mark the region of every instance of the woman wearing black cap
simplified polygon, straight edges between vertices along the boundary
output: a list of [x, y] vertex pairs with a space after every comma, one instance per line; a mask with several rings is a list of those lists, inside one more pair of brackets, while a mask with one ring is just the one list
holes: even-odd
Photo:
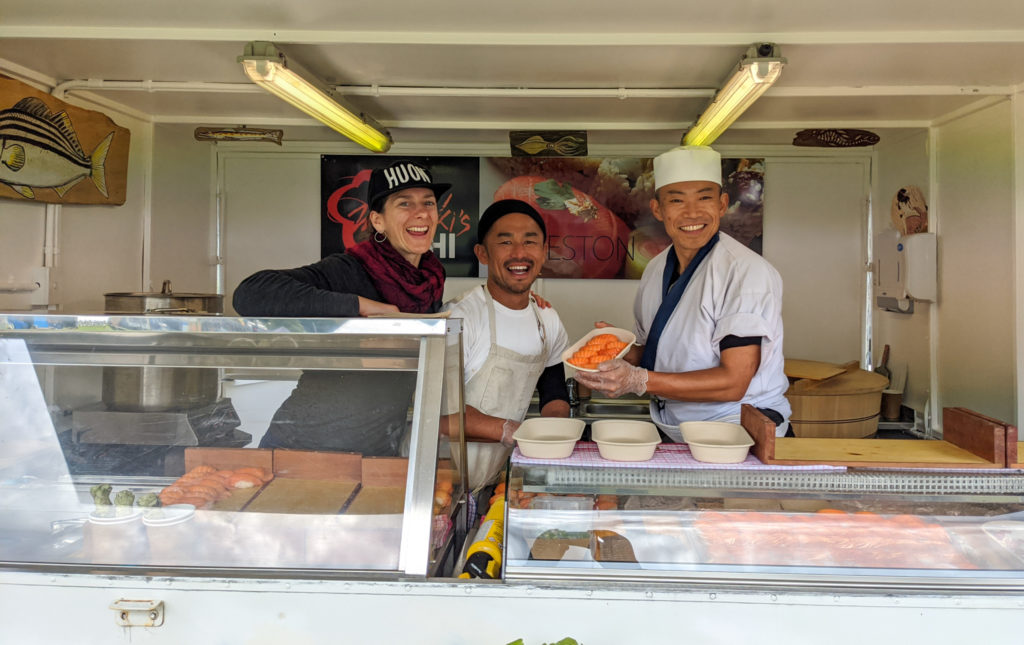
[[[351, 317], [400, 312], [413, 313], [434, 313], [440, 310], [445, 278], [444, 267], [431, 250], [438, 221], [437, 200], [451, 185], [433, 182], [429, 171], [418, 163], [402, 160], [372, 172], [369, 185], [370, 222], [375, 232], [370, 239], [309, 265], [295, 269], [259, 271], [241, 282], [233, 294], [233, 308], [243, 316], [324, 317]], [[414, 373], [373, 371], [306, 371], [291, 395], [279, 408], [259, 446], [264, 447], [353, 451], [368, 455], [397, 455], [415, 383]]]
[[421, 165], [408, 161], [398, 161], [385, 168], [374, 170], [369, 181], [370, 221], [375, 231], [371, 239], [309, 265], [295, 269], [260, 271], [242, 281], [234, 292], [232, 305], [239, 314], [249, 316], [327, 317], [351, 317], [393, 312], [432, 313], [439, 311], [445, 276], [443, 266], [431, 250], [438, 221], [437, 200], [450, 188], [450, 184], [433, 183], [429, 171]]

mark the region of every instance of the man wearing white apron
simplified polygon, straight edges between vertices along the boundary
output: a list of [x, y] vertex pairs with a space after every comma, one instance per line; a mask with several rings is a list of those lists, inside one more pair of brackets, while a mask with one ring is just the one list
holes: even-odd
[[463, 337], [466, 439], [484, 439], [493, 443], [478, 443], [469, 448], [469, 456], [473, 457], [474, 451], [487, 453], [487, 472], [481, 479], [490, 479], [499, 472], [513, 445], [512, 434], [525, 417], [534, 389], [539, 390], [541, 416], [569, 416], [569, 405], [561, 354], [567, 346], [566, 332], [554, 308], [539, 308], [531, 297], [531, 286], [539, 274], [547, 255], [546, 227], [540, 214], [530, 205], [518, 200], [501, 200], [488, 207], [481, 216], [478, 228], [478, 243], [474, 249], [479, 262], [488, 267], [487, 284], [472, 289], [445, 307], [453, 318], [463, 318]]
[[655, 196], [650, 204], [655, 218], [663, 223], [672, 244], [649, 262], [640, 281], [634, 307], [637, 343], [623, 359], [603, 362], [595, 373], [577, 372], [578, 382], [617, 397], [629, 392], [652, 395], [651, 416], [661, 430], [677, 442], [682, 440], [678, 425], [682, 421], [711, 420], [739, 422], [741, 404], [753, 404], [776, 423], [776, 434], [785, 435], [791, 410], [784, 394], [789, 384], [783, 368], [782, 281], [777, 271], [762, 257], [719, 230], [720, 221], [728, 206], [728, 196], [722, 189], [720, 154], [706, 146], [680, 146], [654, 158]]

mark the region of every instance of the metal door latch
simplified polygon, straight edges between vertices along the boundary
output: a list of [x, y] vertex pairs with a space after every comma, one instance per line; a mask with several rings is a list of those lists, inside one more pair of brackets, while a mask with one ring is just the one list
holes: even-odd
[[164, 621], [164, 601], [136, 600], [120, 599], [115, 601], [110, 605], [110, 609], [115, 611], [117, 624], [121, 626], [132, 627], [136, 626], [151, 627], [161, 626]]

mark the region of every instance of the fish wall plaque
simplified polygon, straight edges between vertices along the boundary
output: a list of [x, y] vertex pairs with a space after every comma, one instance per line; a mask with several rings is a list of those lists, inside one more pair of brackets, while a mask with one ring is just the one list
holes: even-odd
[[198, 141], [241, 141], [250, 142], [261, 141], [272, 142], [280, 146], [283, 138], [283, 130], [274, 129], [251, 128], [244, 126], [237, 127], [197, 127], [194, 132], [194, 138]]
[[102, 113], [76, 107], [14, 79], [0, 77], [0, 197], [22, 200], [66, 204], [103, 204], [120, 205], [125, 203], [130, 132]]

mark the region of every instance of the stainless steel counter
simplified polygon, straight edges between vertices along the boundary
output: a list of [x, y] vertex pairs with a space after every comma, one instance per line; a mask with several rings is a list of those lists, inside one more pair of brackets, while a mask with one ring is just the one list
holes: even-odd
[[[645, 398], [641, 399], [606, 399], [588, 398], [577, 401], [570, 409], [570, 416], [574, 418], [580, 418], [589, 423], [601, 419], [627, 419], [650, 420], [649, 405], [649, 400]], [[540, 417], [539, 402], [538, 398], [534, 396], [527, 411], [527, 418]]]

